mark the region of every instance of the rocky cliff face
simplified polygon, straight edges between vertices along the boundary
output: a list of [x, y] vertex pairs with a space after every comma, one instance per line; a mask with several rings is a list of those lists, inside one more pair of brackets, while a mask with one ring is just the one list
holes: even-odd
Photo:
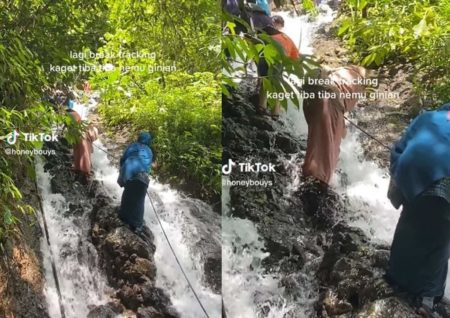
[[32, 206], [35, 210], [35, 214], [24, 215], [18, 211], [13, 213], [23, 221], [18, 225], [19, 231], [10, 236], [8, 242], [3, 242], [3, 249], [0, 253], [0, 317], [5, 318], [48, 318], [47, 305], [44, 294], [44, 286], [45, 280], [39, 239], [43, 234], [39, 226], [38, 213], [41, 213], [40, 200], [34, 181], [26, 177], [26, 174], [18, 171], [16, 176], [20, 183], [20, 188], [24, 198], [24, 202]]
[[[230, 189], [230, 205], [233, 216], [252, 220], [258, 227], [259, 233], [264, 239], [266, 248], [270, 255], [263, 262], [267, 272], [279, 272], [283, 278], [281, 282], [286, 291], [284, 297], [295, 300], [303, 283], [300, 273], [306, 274], [314, 280], [315, 304], [308, 317], [418, 317], [407, 300], [393, 290], [383, 278], [389, 258], [389, 246], [382, 246], [371, 243], [370, 239], [360, 230], [346, 225], [342, 218], [347, 212], [345, 200], [331, 190], [323, 190], [311, 181], [302, 179], [298, 185], [293, 180], [301, 174], [299, 168], [303, 159], [306, 141], [293, 136], [282, 122], [275, 122], [271, 118], [257, 115], [251, 102], [253, 98], [252, 83], [246, 85], [223, 102], [223, 141], [224, 165], [231, 159], [237, 162], [268, 162], [276, 164], [276, 173], [252, 174], [251, 178], [273, 182], [271, 187], [249, 187], [235, 186]], [[249, 174], [240, 172], [235, 169], [230, 176], [230, 180], [240, 180], [249, 178]], [[447, 307], [443, 304], [439, 310], [444, 317], [449, 317]], [[286, 317], [298, 317], [292, 311]]]
[[146, 226], [143, 236], [136, 235], [117, 218], [118, 207], [109, 205], [110, 198], [103, 195], [96, 195], [96, 203], [92, 211], [92, 227], [91, 236], [94, 244], [99, 252], [101, 263], [106, 273], [109, 283], [117, 290], [115, 296], [120, 302], [119, 306], [112, 304], [111, 309], [118, 309], [121, 313], [125, 308], [137, 313], [137, 317], [178, 317], [177, 313], [170, 305], [170, 300], [163, 290], [155, 286], [156, 270], [154, 259], [155, 248], [153, 235]]

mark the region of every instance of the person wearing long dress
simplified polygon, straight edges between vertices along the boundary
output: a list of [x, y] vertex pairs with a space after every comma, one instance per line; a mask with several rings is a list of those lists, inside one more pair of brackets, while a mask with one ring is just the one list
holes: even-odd
[[74, 169], [81, 177], [83, 183], [88, 183], [91, 175], [92, 161], [91, 156], [93, 152], [93, 143], [98, 137], [98, 131], [93, 125], [89, 125], [87, 130], [83, 134], [81, 139], [79, 143], [75, 144], [73, 149], [74, 165]]
[[433, 305], [441, 300], [445, 291], [450, 253], [450, 102], [437, 110], [424, 112], [415, 119], [408, 127], [405, 133], [392, 150], [390, 170], [392, 183], [388, 195], [395, 208], [403, 207], [395, 232], [392, 244], [387, 277], [390, 282], [412, 297], [419, 313], [426, 317], [434, 317]]
[[[91, 170], [92, 164], [91, 155], [93, 152], [93, 143], [98, 137], [98, 131], [93, 125], [89, 125], [86, 131], [83, 132], [80, 139], [77, 143], [73, 145], [73, 169], [81, 183], [86, 184], [88, 183], [91, 175]], [[82, 124], [82, 119], [79, 113], [73, 109], [75, 104], [74, 100], [69, 100], [67, 104], [67, 112], [72, 119], [78, 124]]]
[[[328, 185], [336, 168], [339, 156], [341, 142], [346, 134], [346, 129], [344, 119], [344, 113], [352, 110], [358, 102], [360, 94], [364, 92], [364, 86], [359, 84], [358, 79], [364, 79], [366, 75], [366, 69], [356, 66], [348, 66], [339, 68], [322, 77], [327, 80], [327, 85], [323, 86], [317, 85], [313, 85], [305, 87], [305, 91], [314, 95], [314, 98], [306, 98], [303, 102], [303, 109], [308, 128], [307, 151], [302, 169], [304, 177], [312, 177], [318, 180], [326, 186]], [[319, 92], [323, 93], [326, 91], [334, 94], [335, 98], [319, 98]], [[346, 97], [351, 95], [351, 99]]]

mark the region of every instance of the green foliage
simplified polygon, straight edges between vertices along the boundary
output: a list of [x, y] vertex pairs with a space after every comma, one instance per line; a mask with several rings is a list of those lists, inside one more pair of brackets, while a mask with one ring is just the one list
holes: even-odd
[[274, 0], [275, 7], [283, 10], [290, 9], [294, 9], [294, 11], [296, 11], [300, 8], [309, 13], [315, 14], [318, 12], [317, 11], [314, 0], [305, 0], [301, 1], [293, 0]]
[[381, 0], [350, 0], [345, 2], [344, 13], [340, 20], [340, 27], [337, 34], [344, 38], [349, 46], [355, 53], [355, 58], [367, 66], [378, 66], [384, 63], [407, 62], [412, 62], [416, 69], [416, 86], [423, 97], [430, 98], [437, 103], [445, 102], [450, 100], [450, 67], [448, 63], [450, 56], [450, 0], [422, 1], [415, 1], [397, 0], [393, 1]]
[[[91, 78], [92, 85], [101, 92], [101, 100], [100, 113], [105, 122], [112, 130], [119, 128], [131, 132], [130, 139], [135, 139], [137, 132], [141, 130], [151, 131], [155, 138], [154, 148], [160, 168], [158, 172], [160, 176], [176, 184], [192, 184], [205, 197], [220, 193], [221, 132], [221, 110], [220, 89], [218, 81], [221, 71], [218, 59], [220, 41], [219, 5], [210, 1], [149, 1], [111, 1], [112, 9], [109, 19], [115, 31], [104, 35], [107, 43], [97, 51], [104, 56], [92, 62], [101, 65], [110, 64], [114, 66], [114, 70], [97, 72]], [[149, 57], [131, 58], [125, 54], [134, 52], [147, 53]], [[165, 71], [160, 69], [161, 65], [168, 67]]]
[[[228, 32], [222, 36], [222, 53], [221, 58], [223, 70], [222, 85], [222, 93], [227, 96], [231, 95], [231, 90], [237, 87], [238, 80], [248, 77], [247, 70], [250, 63], [257, 64], [263, 56], [269, 66], [268, 75], [262, 78], [263, 88], [266, 92], [287, 93], [293, 93], [293, 98], [289, 99], [299, 108], [300, 102], [299, 87], [286, 76], [281, 76], [278, 74], [294, 75], [299, 79], [305, 78], [319, 65], [307, 56], [301, 55], [299, 60], [293, 60], [284, 54], [282, 47], [266, 33], [257, 33], [251, 29], [249, 25], [243, 20], [223, 12], [223, 21]], [[236, 34], [236, 25], [241, 25], [245, 27], [246, 31], [245, 35]], [[269, 106], [275, 106], [275, 100], [273, 99], [268, 99]], [[281, 105], [285, 108], [287, 107], [287, 99], [281, 101]]]
[[14, 130], [20, 132], [51, 133], [50, 126], [58, 116], [53, 114], [52, 110], [42, 105], [38, 105], [21, 111], [0, 107], [0, 136], [4, 139], [0, 142], [0, 204], [1, 208], [0, 213], [0, 242], [4, 241], [4, 239], [14, 233], [16, 224], [20, 221], [17, 215], [34, 212], [32, 208], [22, 203], [22, 195], [17, 186], [17, 181], [21, 178], [30, 178], [34, 177], [34, 162], [33, 157], [22, 155], [7, 155], [8, 150], [25, 150], [40, 149], [43, 143], [37, 142], [26, 142], [23, 137], [17, 139], [17, 143], [10, 145], [5, 142], [4, 138]]
[[83, 64], [83, 62], [70, 57], [70, 52], [78, 52], [87, 48], [94, 50], [99, 44], [99, 38], [108, 30], [105, 15], [107, 11], [106, 0], [45, 1], [37, 0], [30, 0], [26, 1], [0, 1], [0, 104], [15, 107], [25, 108], [29, 103], [41, 97], [42, 93], [48, 85], [63, 81], [71, 82], [81, 74], [77, 72], [71, 73], [51, 72], [50, 65], [58, 65]]
[[302, 6], [305, 11], [311, 13], [315, 15], [318, 14], [317, 8], [316, 8], [314, 0], [303, 0], [302, 2]]
[[[22, 1], [13, 0], [0, 2], [0, 136], [5, 136], [14, 130], [35, 133], [47, 133], [55, 125], [62, 125], [67, 119], [66, 114], [57, 114], [49, 107], [44, 106], [40, 102], [44, 91], [62, 83], [71, 83], [80, 76], [80, 72], [70, 73], [51, 72], [49, 68], [50, 64], [57, 65], [82, 64], [84, 63], [71, 57], [69, 52], [78, 52], [86, 49], [93, 50], [100, 45], [99, 38], [108, 30], [106, 0], [88, 0], [54, 1], [32, 0]], [[21, 180], [34, 177], [33, 157], [28, 155], [8, 155], [4, 152], [10, 148], [16, 150], [29, 150], [42, 148], [42, 144], [37, 142], [24, 142], [22, 137], [13, 145], [9, 145], [4, 141], [0, 141], [0, 244], [13, 233], [17, 233], [16, 227], [20, 220], [20, 214], [32, 212], [31, 208], [23, 203], [19, 185]], [[73, 141], [80, 135], [81, 129], [68, 122], [67, 137]]]
[[[200, 184], [205, 195], [220, 192], [221, 132], [221, 113], [220, 90], [213, 74], [204, 72], [191, 75], [181, 72], [177, 72], [166, 76], [166, 88], [162, 87], [159, 81], [150, 79], [146, 82], [142, 83], [145, 90], [141, 91], [138, 86], [128, 86], [126, 91], [117, 90], [118, 86], [123, 87], [123, 80], [127, 81], [126, 77], [121, 77], [118, 83], [107, 84], [101, 80], [97, 83], [104, 89], [103, 102], [100, 108], [100, 113], [109, 127], [124, 127], [131, 132], [132, 139], [142, 130], [150, 131], [155, 137], [154, 149], [157, 155], [157, 160], [161, 165], [160, 174], [171, 177], [176, 183], [192, 182]], [[132, 98], [127, 97], [128, 93], [132, 93]]]

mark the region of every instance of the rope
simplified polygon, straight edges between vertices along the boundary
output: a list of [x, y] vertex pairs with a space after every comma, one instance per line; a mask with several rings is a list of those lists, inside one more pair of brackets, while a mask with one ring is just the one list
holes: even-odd
[[155, 207], [148, 191], [147, 190], [147, 195], [149, 199], [154, 213], [157, 219], [163, 233], [172, 252], [178, 265], [186, 280], [195, 297], [199, 304], [206, 317], [209, 318], [209, 316], [207, 312], [199, 298], [195, 290], [187, 276], [173, 248], [165, 231], [161, 221], [158, 214], [157, 213]]
[[42, 215], [44, 227], [44, 231], [51, 257], [51, 264], [53, 275], [55, 281], [55, 285], [57, 292], [60, 310], [61, 316], [63, 318], [67, 317], [65, 315], [64, 307], [62, 303], [62, 298], [59, 281], [56, 269], [56, 265], [55, 265], [53, 252], [51, 248], [51, 244], [49, 236], [48, 227], [42, 202], [42, 198], [39, 192], [38, 186], [37, 185], [37, 181], [35, 181], [36, 192], [38, 197], [39, 197], [39, 204]]
[[391, 150], [391, 148], [386, 145], [378, 139], [360, 127], [355, 123], [349, 119], [344, 115], [344, 119], [348, 121], [349, 123], [362, 132], [370, 138], [372, 139], [385, 148], [390, 152]]
[[[178, 265], [189, 287], [193, 293], [203, 312], [207, 318], [210, 318], [198, 295], [188, 277], [180, 261], [176, 254], [163, 226], [159, 216], [156, 210], [152, 199], [148, 191], [147, 190], [147, 195], [149, 199], [154, 213], [156, 217], [163, 234]], [[94, 144], [92, 145], [106, 154], [116, 159], [117, 159], [117, 157], [100, 147]]]

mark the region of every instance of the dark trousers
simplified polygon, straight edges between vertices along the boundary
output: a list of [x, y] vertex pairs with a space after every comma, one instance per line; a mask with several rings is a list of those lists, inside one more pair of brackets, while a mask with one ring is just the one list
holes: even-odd
[[450, 256], [450, 205], [444, 198], [429, 196], [422, 196], [405, 205], [401, 214], [395, 233], [390, 255], [388, 277], [403, 290], [416, 297], [441, 297], [444, 293], [448, 267], [448, 260]]
[[143, 219], [145, 207], [145, 198], [148, 186], [148, 185], [141, 181], [137, 180], [131, 180], [126, 183], [124, 187], [124, 191], [122, 195], [121, 204], [119, 211], [119, 216], [121, 220], [130, 226], [132, 230], [142, 227], [144, 223]]

